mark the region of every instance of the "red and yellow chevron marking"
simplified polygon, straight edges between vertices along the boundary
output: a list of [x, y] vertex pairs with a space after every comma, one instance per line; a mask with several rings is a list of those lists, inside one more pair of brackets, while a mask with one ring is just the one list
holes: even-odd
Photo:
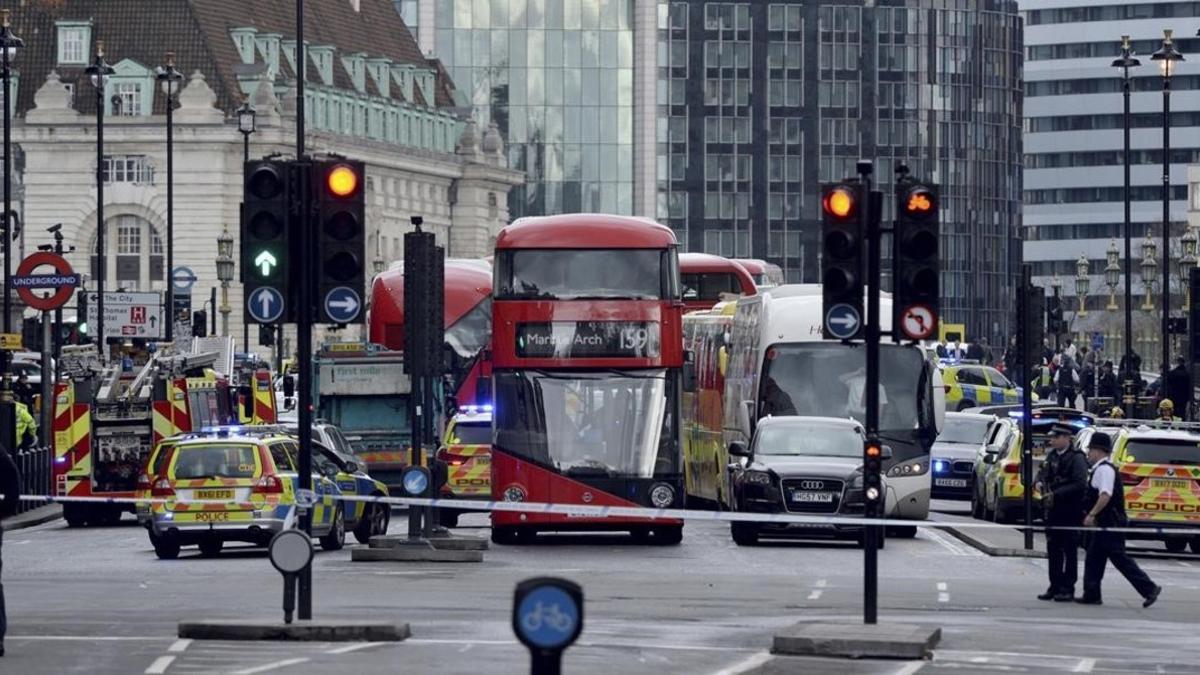
[[55, 478], [56, 493], [63, 496], [86, 496], [91, 494], [91, 426], [90, 406], [76, 402], [74, 383], [69, 382], [56, 384], [53, 428], [54, 436], [54, 456], [53, 471]]
[[250, 424], [274, 424], [277, 418], [274, 393], [271, 382], [269, 371], [261, 370], [255, 372], [252, 388], [254, 400], [253, 405], [254, 416]]
[[[446, 492], [455, 496], [470, 497], [488, 497], [491, 493], [490, 487], [491, 455], [490, 445], [449, 445], [444, 450], [449, 457], [447, 482], [445, 488]], [[459, 464], [454, 463], [461, 460]]]
[[1125, 489], [1125, 506], [1127, 514], [1132, 520], [1141, 521], [1185, 523], [1200, 525], [1200, 467], [1153, 464], [1126, 463], [1120, 468], [1121, 478], [1128, 483], [1140, 478], [1138, 485], [1127, 485]]

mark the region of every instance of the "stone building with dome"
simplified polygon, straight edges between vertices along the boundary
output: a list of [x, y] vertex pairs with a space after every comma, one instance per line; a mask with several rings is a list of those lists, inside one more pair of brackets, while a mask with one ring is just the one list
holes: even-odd
[[[255, 132], [249, 136], [249, 157], [295, 154], [296, 58], [293, 3], [282, 0], [159, 0], [152, 12], [133, 0], [29, 0], [12, 11], [12, 31], [26, 41], [14, 64], [13, 136], [15, 205], [22, 225], [16, 261], [52, 239], [46, 229], [61, 222], [71, 264], [94, 281], [97, 226], [96, 92], [84, 71], [102, 40], [105, 59], [114, 69], [103, 100], [105, 108], [103, 176], [107, 290], [166, 291], [166, 97], [155, 80], [155, 70], [172, 51], [183, 78], [174, 115], [174, 265], [194, 273], [191, 306], [200, 310], [217, 284], [217, 239], [227, 230], [237, 247], [242, 186], [243, 139], [235, 110], [248, 100], [256, 112]], [[485, 257], [497, 231], [508, 222], [508, 190], [524, 181], [522, 173], [508, 168], [503, 142], [496, 128], [478, 129], [454, 103], [453, 85], [438, 61], [424, 57], [389, 0], [334, 0], [310, 4], [306, 20], [306, 142], [309, 153], [335, 153], [367, 162], [367, 268], [378, 272], [402, 257], [402, 241], [412, 215], [420, 215], [450, 256]], [[228, 288], [229, 333], [242, 336], [242, 292], [236, 278]]]

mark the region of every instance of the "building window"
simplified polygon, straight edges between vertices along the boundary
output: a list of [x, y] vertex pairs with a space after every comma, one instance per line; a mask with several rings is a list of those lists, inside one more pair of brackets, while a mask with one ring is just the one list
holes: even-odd
[[[106, 282], [112, 288], [122, 288], [128, 291], [153, 290], [165, 287], [163, 241], [148, 221], [133, 214], [123, 214], [106, 220], [107, 232], [116, 234], [116, 246], [107, 249]], [[91, 259], [93, 277], [97, 274], [98, 266], [94, 254]], [[89, 249], [95, 251], [95, 235]], [[147, 239], [150, 243], [149, 248], [143, 244]]]
[[57, 61], [60, 65], [73, 64], [85, 64], [88, 60], [87, 46], [90, 38], [90, 28], [85, 25], [58, 25], [58, 56]]
[[119, 116], [138, 116], [142, 114], [142, 88], [140, 83], [134, 82], [124, 82], [116, 85], [114, 96], [118, 101], [112, 114]]
[[106, 184], [121, 183], [131, 183], [141, 185], [154, 185], [154, 169], [147, 156], [143, 155], [121, 155], [119, 156], [105, 156], [102, 171], [102, 175]]
[[136, 222], [121, 221], [118, 227], [118, 255], [133, 255], [140, 254], [141, 250], [141, 245], [142, 227]]

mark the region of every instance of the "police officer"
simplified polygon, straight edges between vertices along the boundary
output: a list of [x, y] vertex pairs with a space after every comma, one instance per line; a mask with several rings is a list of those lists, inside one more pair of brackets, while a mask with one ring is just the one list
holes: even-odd
[[[1143, 607], [1148, 609], [1158, 598], [1163, 589], [1151, 580], [1125, 550], [1125, 536], [1122, 532], [1098, 531], [1091, 534], [1086, 553], [1083, 596], [1076, 601], [1082, 604], [1102, 605], [1101, 584], [1107, 563], [1111, 560], [1113, 564], [1144, 598]], [[1109, 459], [1111, 451], [1111, 438], [1105, 433], [1097, 431], [1091, 436], [1088, 449], [1089, 459], [1092, 464], [1088, 479], [1089, 487], [1086, 500], [1087, 512], [1083, 523], [1087, 527], [1120, 528], [1127, 524], [1124, 502], [1123, 486], [1116, 468]]]
[[1082, 453], [1073, 448], [1072, 441], [1074, 430], [1067, 424], [1059, 422], [1053, 425], [1049, 433], [1052, 449], [1044, 462], [1037, 482], [1041, 492], [1047, 527], [1046, 542], [1049, 565], [1049, 588], [1037, 599], [1068, 602], [1074, 599], [1074, 590], [1078, 575], [1078, 558], [1079, 534], [1077, 530], [1060, 528], [1074, 528], [1080, 525], [1087, 475], [1087, 462]]

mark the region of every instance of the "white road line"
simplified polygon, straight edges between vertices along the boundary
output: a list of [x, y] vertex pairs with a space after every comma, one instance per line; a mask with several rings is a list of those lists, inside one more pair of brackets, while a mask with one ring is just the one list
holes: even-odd
[[380, 645], [380, 642], [367, 642], [363, 643], [358, 643], [328, 650], [324, 653], [337, 655], [344, 654]]
[[973, 547], [960, 543], [954, 538], [944, 534], [933, 528], [921, 528], [921, 530], [927, 537], [941, 546], [956, 556], [975, 557], [982, 557], [984, 554]]
[[1091, 673], [1096, 665], [1096, 658], [1082, 658], [1077, 665], [1073, 668], [1072, 672], [1081, 673]]
[[816, 600], [820, 598], [823, 592], [822, 590], [818, 589], [811, 591], [806, 600]]
[[145, 675], [162, 675], [176, 658], [175, 656], [160, 656], [144, 671]]
[[273, 662], [244, 670], [234, 671], [231, 675], [254, 675], [254, 674], [298, 664], [310, 661], [310, 658], [294, 658]]
[[829, 582], [825, 579], [821, 579], [816, 582], [815, 586], [818, 588], [826, 588]]
[[771, 659], [772, 655], [769, 652], [763, 651], [754, 654], [730, 666], [714, 672], [713, 675], [739, 675], [761, 666]]
[[179, 639], [170, 646], [167, 651], [170, 653], [179, 653], [186, 650], [193, 641], [190, 639]]
[[1188, 561], [1178, 560], [1173, 561], [1179, 566], [1189, 570], [1193, 569], [1193, 565]]
[[[671, 651], [732, 652], [755, 652], [757, 648], [686, 644], [652, 643], [613, 641], [598, 642], [588, 641], [579, 641], [576, 645], [589, 647], [616, 648], [657, 649]], [[516, 640], [451, 639], [433, 638], [415, 638], [406, 640], [403, 644], [456, 645], [490, 645], [494, 646], [519, 645]]]
[[68, 641], [86, 641], [90, 642], [97, 641], [166, 641], [172, 639], [168, 637], [134, 636], [93, 636], [89, 635], [69, 636], [18, 635], [13, 635], [9, 634], [6, 639], [13, 640]]
[[945, 582], [937, 582], [936, 587], [937, 585], [937, 590], [942, 591], [946, 591], [948, 588], [948, 584]]
[[948, 584], [945, 582], [937, 582], [936, 586], [938, 591], [938, 596], [937, 601], [940, 603], [948, 603], [950, 599], [950, 595], [948, 591]]
[[892, 675], [913, 675], [922, 669], [927, 663], [923, 661], [913, 661], [903, 666]]

